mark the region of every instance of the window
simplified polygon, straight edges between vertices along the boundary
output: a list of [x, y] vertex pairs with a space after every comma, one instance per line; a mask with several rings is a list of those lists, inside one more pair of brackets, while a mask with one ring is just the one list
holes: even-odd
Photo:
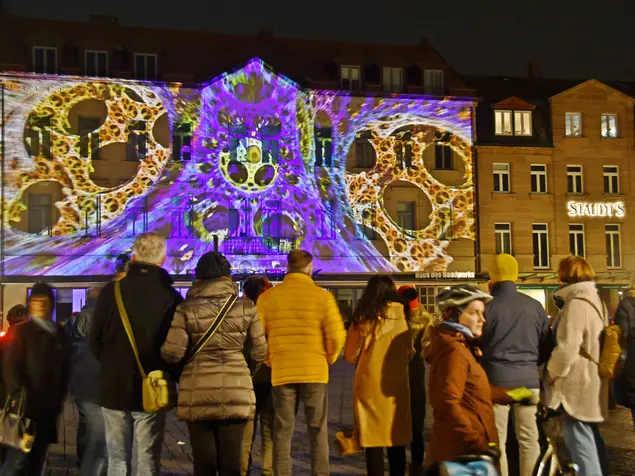
[[191, 139], [192, 127], [191, 123], [175, 123], [172, 138], [172, 156], [174, 161], [189, 161], [191, 158]]
[[138, 121], [136, 124], [130, 127], [130, 133], [128, 139], [126, 151], [126, 161], [136, 161], [145, 160], [147, 153], [147, 130], [146, 132], [147, 125], [146, 121]]
[[620, 225], [616, 224], [605, 224], [606, 241], [607, 263], [607, 268], [619, 268], [622, 266], [621, 259], [621, 246]]
[[452, 148], [444, 144], [436, 143], [435, 146], [435, 170], [454, 170], [453, 161], [453, 152]]
[[107, 76], [108, 72], [108, 53], [105, 51], [97, 51], [87, 50], [85, 53], [85, 72], [87, 76], [99, 77], [103, 77]]
[[512, 239], [511, 224], [507, 223], [495, 223], [495, 230], [496, 254], [506, 253], [507, 254], [512, 254]]
[[531, 165], [531, 189], [532, 193], [547, 193], [547, 165]]
[[341, 88], [344, 90], [357, 90], [361, 89], [360, 72], [360, 66], [341, 66]]
[[533, 247], [534, 261], [533, 259], [534, 268], [549, 268], [549, 256], [548, 233], [548, 224], [533, 224], [532, 227]]
[[425, 94], [436, 95], [444, 95], [444, 75], [442, 70], [429, 70], [425, 69], [424, 72], [424, 90]]
[[409, 230], [415, 230], [415, 219], [416, 201], [397, 201], [397, 212], [398, 224], [402, 229]]
[[583, 193], [583, 171], [582, 166], [567, 166], [567, 175], [568, 189], [568, 193], [575, 194], [579, 194]]
[[581, 113], [565, 113], [565, 136], [570, 137], [581, 137]]
[[569, 224], [569, 233], [570, 253], [575, 256], [585, 257], [585, 245], [584, 224]]
[[604, 194], [619, 194], [619, 168], [616, 166], [603, 166], [604, 190]]
[[51, 135], [50, 130], [51, 120], [51, 116], [44, 116], [35, 118], [27, 123], [25, 129], [25, 141], [29, 155], [34, 156], [43, 156], [50, 159], [52, 158], [51, 149]]
[[99, 154], [100, 142], [98, 129], [100, 128], [101, 122], [100, 118], [96, 117], [92, 117], [78, 116], [78, 131], [80, 138], [80, 155], [83, 157], [90, 157], [92, 159], [99, 159]]
[[45, 235], [50, 235], [52, 231], [52, 222], [53, 200], [51, 194], [40, 194], [28, 193], [28, 232], [31, 233]]
[[495, 110], [495, 135], [505, 135], [509, 136], [513, 135], [520, 136], [532, 136], [532, 111], [527, 111]]
[[35, 73], [46, 74], [57, 74], [57, 48], [51, 47], [33, 47], [33, 69]]
[[494, 185], [494, 192], [510, 192], [510, 165], [506, 163], [493, 163]]
[[332, 129], [324, 127], [314, 127], [315, 147], [315, 166], [332, 166], [332, 155], [333, 151], [332, 136]]
[[372, 143], [367, 139], [361, 138], [355, 140], [355, 150], [356, 168], [373, 168], [375, 165], [375, 152]]
[[438, 288], [431, 286], [426, 286], [424, 287], [419, 287], [419, 294], [420, 302], [424, 309], [429, 313], [433, 314], [437, 311], [436, 302], [436, 296], [438, 293]]
[[134, 58], [135, 78], [143, 80], [157, 80], [157, 54], [147, 54], [135, 53]]
[[383, 91], [391, 93], [398, 93], [402, 92], [403, 88], [403, 72], [402, 68], [384, 67], [383, 70]]
[[601, 114], [601, 137], [606, 138], [614, 138], [618, 137], [617, 124], [617, 114]]

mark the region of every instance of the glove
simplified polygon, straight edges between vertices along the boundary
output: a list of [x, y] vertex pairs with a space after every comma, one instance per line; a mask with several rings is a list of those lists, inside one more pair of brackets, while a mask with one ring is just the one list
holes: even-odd
[[515, 402], [524, 405], [534, 405], [536, 398], [534, 392], [530, 390], [525, 387], [520, 387], [515, 389], [507, 391], [506, 394], [512, 398]]

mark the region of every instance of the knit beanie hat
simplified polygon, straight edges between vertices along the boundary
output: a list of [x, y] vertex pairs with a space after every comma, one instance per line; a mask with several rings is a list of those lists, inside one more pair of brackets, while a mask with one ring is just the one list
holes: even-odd
[[498, 254], [492, 260], [489, 267], [489, 273], [491, 281], [494, 283], [505, 281], [510, 281], [515, 282], [518, 278], [518, 262], [514, 257], [508, 254]]
[[198, 262], [195, 271], [195, 279], [206, 280], [216, 279], [222, 277], [231, 277], [231, 266], [228, 260], [222, 253], [216, 251], [212, 251], [203, 255]]

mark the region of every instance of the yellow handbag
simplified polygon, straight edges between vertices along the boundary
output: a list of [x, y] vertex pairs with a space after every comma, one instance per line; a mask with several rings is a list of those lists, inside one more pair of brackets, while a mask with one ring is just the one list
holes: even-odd
[[144, 411], [148, 413], [156, 413], [169, 411], [176, 405], [176, 386], [168, 374], [160, 370], [151, 371], [147, 374], [142, 366], [134, 337], [128, 316], [122, 299], [120, 281], [116, 281], [114, 285], [116, 303], [125, 329], [136, 359], [139, 370], [142, 377], [142, 398]]

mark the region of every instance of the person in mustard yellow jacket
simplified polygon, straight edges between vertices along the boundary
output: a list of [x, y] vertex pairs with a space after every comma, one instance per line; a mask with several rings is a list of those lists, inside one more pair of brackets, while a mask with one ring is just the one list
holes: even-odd
[[412, 439], [412, 424], [408, 364], [414, 352], [411, 334], [406, 318], [407, 303], [399, 294], [392, 279], [387, 276], [374, 276], [369, 282], [353, 314], [353, 323], [348, 331], [344, 354], [346, 360], [357, 365], [353, 396], [360, 446], [366, 449], [367, 476], [384, 476], [384, 447], [387, 451], [391, 476], [404, 476], [406, 469], [406, 446]]
[[269, 346], [269, 363], [272, 373], [272, 394], [275, 417], [274, 424], [274, 473], [278, 476], [292, 476], [291, 454], [291, 442], [294, 430], [297, 403], [302, 400], [305, 410], [307, 427], [311, 446], [311, 476], [327, 476], [329, 472], [329, 457], [327, 419], [329, 368], [339, 357], [346, 337], [343, 321], [333, 295], [313, 282], [312, 278], [313, 266], [311, 253], [301, 250], [293, 250], [288, 257], [288, 272], [282, 283], [263, 293], [257, 301], [257, 311], [263, 323]]

